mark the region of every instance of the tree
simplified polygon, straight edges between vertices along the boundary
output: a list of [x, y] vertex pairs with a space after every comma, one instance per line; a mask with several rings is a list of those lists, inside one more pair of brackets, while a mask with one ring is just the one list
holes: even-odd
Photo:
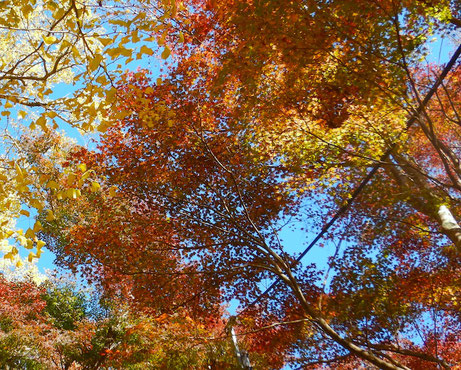
[[[221, 337], [223, 321], [211, 320], [198, 322], [178, 310], [175, 314], [155, 317], [132, 313], [122, 302], [85, 294], [81, 291], [76, 291], [69, 279], [49, 279], [42, 287], [30, 281], [13, 282], [0, 278], [0, 363], [3, 368], [43, 369], [47, 368], [68, 369], [96, 369], [113, 367], [120, 368], [171, 368], [184, 369], [194, 367], [228, 368], [234, 366], [236, 361], [230, 350], [230, 343]], [[103, 306], [104, 316], [83, 308], [89, 307], [89, 299], [97, 299], [97, 304]], [[203, 345], [199, 338], [215, 336], [213, 342]]]
[[0, 279], [1, 289], [0, 297], [1, 301], [0, 307], [1, 311], [0, 316], [0, 362], [2, 367], [9, 368], [39, 368], [40, 364], [37, 360], [37, 355], [43, 348], [38, 344], [36, 335], [41, 334], [44, 336], [45, 323], [40, 314], [44, 307], [44, 303], [40, 298], [41, 290], [37, 288], [34, 283], [24, 282], [8, 282], [3, 277]]
[[[174, 19], [179, 7], [175, 2], [127, 1], [120, 2], [86, 1], [23, 0], [19, 1], [4, 1], [1, 6], [0, 43], [3, 49], [10, 51], [0, 56], [0, 97], [2, 105], [2, 146], [4, 150], [1, 160], [2, 171], [0, 195], [2, 211], [8, 212], [11, 218], [15, 219], [43, 209], [43, 190], [50, 180], [47, 175], [38, 173], [28, 165], [24, 153], [18, 152], [16, 127], [47, 132], [57, 130], [60, 126], [76, 128], [84, 132], [99, 130], [104, 131], [110, 124], [108, 111], [117, 99], [115, 85], [124, 65], [161, 50], [163, 58], [168, 58], [170, 50], [160, 46], [167, 35], [174, 32]], [[19, 244], [35, 251], [29, 254], [29, 259], [38, 258], [41, 253], [41, 242], [36, 240], [32, 227], [28, 234], [10, 224], [1, 226], [0, 233], [2, 241], [14, 237]], [[16, 258], [19, 252], [16, 245], [6, 252], [7, 258]], [[7, 202], [12, 195], [15, 202]], [[121, 117], [127, 112], [119, 112]]]
[[[192, 10], [186, 16], [184, 45], [175, 50], [178, 57], [167, 78], [154, 85], [143, 72], [129, 74], [119, 83], [119, 104], [113, 114], [130, 112], [103, 136], [97, 152], [75, 148], [62, 163], [74, 177], [60, 179], [52, 193], [73, 195], [64, 200], [50, 196], [49, 203], [60, 217], [42, 224], [51, 236], [49, 243], [68, 266], [78, 268], [115, 295], [127, 290], [139, 305], [161, 310], [176, 302], [196, 301], [191, 311], [207, 311], [218, 298], [237, 298], [249, 308], [242, 313], [242, 332], [257, 332], [246, 339], [254, 353], [262, 350], [262, 343], [277, 343], [278, 359], [270, 358], [271, 366], [281, 366], [284, 360], [307, 366], [357, 367], [366, 362], [381, 368], [446, 367], [459, 361], [459, 308], [454, 290], [459, 283], [459, 228], [453, 215], [459, 210], [457, 131], [458, 70], [454, 68], [432, 102], [420, 105], [437, 68], [428, 74], [417, 64], [427, 26], [443, 28], [448, 19], [456, 24], [456, 7], [446, 2], [321, 2], [228, 2], [224, 5], [198, 1], [188, 3]], [[348, 212], [326, 235], [337, 249], [326, 272], [314, 265], [303, 266], [285, 251], [277, 233], [289, 217], [314, 219], [309, 226], [319, 228], [350, 196], [377, 162], [374, 180], [358, 194]], [[87, 173], [98, 175], [102, 181], [85, 185], [79, 194], [73, 185]], [[277, 287], [259, 298], [261, 283], [272, 276], [279, 280]], [[69, 205], [72, 198], [80, 198], [87, 212], [78, 212]], [[319, 213], [312, 205], [320, 197], [322, 202]]]

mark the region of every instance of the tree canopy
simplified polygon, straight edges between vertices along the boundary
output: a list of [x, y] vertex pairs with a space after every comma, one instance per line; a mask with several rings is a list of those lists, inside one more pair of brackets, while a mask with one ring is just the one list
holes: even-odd
[[[38, 258], [44, 245], [54, 252], [59, 265], [80, 273], [111, 302], [124, 302], [127, 312], [140, 312], [148, 322], [168, 321], [163, 333], [147, 324], [139, 337], [171, 345], [176, 335], [189, 339], [209, 355], [195, 357], [194, 346], [185, 347], [180, 361], [187, 367], [249, 367], [246, 353], [254, 367], [355, 368], [370, 366], [384, 369], [449, 368], [461, 362], [459, 307], [461, 229], [457, 220], [461, 210], [460, 121], [459, 4], [455, 1], [234, 0], [223, 3], [202, 0], [65, 3], [28, 1], [5, 7], [4, 43], [18, 50], [3, 61], [5, 121], [17, 112], [19, 133], [6, 132], [1, 194], [5, 220], [1, 225], [3, 237], [32, 250], [28, 259]], [[61, 309], [72, 305], [78, 311], [80, 298], [61, 288], [44, 299], [59, 330], [78, 330]], [[457, 42], [450, 63], [425, 63], [428, 41], [433, 34]], [[93, 146], [76, 145], [57, 129], [64, 121], [84, 131], [99, 130], [100, 136]], [[30, 215], [31, 208], [37, 211], [34, 225], [25, 231], [14, 227], [14, 218]], [[309, 245], [280, 238], [291, 227], [305, 232]], [[224, 324], [224, 303], [238, 299], [237, 317]], [[321, 243], [329, 260], [324, 266], [307, 253]], [[95, 334], [108, 350], [114, 326], [105, 326]], [[71, 80], [75, 87], [70, 95], [57, 96], [59, 84]], [[140, 69], [123, 71], [135, 58], [144, 61]], [[20, 250], [15, 244], [4, 257], [16, 261]], [[95, 362], [91, 366], [129, 366]], [[205, 332], [192, 334], [193, 325]], [[218, 363], [219, 353], [230, 357]], [[166, 369], [180, 366], [161, 362]]]

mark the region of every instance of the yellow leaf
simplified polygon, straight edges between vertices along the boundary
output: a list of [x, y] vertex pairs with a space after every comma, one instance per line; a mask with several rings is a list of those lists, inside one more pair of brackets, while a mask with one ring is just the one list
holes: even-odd
[[111, 38], [98, 38], [98, 41], [101, 42], [101, 43], [104, 47], [108, 45], [113, 42], [113, 39]]
[[94, 192], [98, 191], [100, 188], [99, 182], [98, 184], [97, 182], [93, 181], [91, 185], [91, 191]]
[[37, 243], [37, 249], [41, 249], [45, 244], [46, 246], [46, 243], [44, 241], [40, 240], [38, 240]]
[[163, 59], [167, 59], [170, 56], [171, 52], [171, 51], [168, 46], [165, 46], [165, 47], [162, 53], [161, 52], [161, 56]]
[[145, 54], [152, 55], [154, 54], [153, 50], [148, 47], [144, 45], [140, 48], [140, 54]]
[[130, 24], [130, 22], [122, 20], [116, 19], [110, 19], [109, 22], [110, 24], [123, 26], [124, 27], [128, 27]]
[[30, 204], [31, 207], [35, 208], [39, 211], [42, 211], [44, 207], [43, 203], [36, 199], [32, 199], [29, 204]]
[[77, 193], [76, 189], [75, 189], [72, 188], [67, 190], [67, 197], [71, 199], [76, 199], [77, 197]]
[[36, 233], [42, 230], [43, 229], [40, 221], [36, 221], [33, 228], [33, 231]]
[[29, 227], [26, 231], [25, 236], [26, 238], [33, 239], [35, 236], [35, 231], [30, 228]]
[[47, 44], [49, 45], [54, 43], [57, 42], [57, 38], [53, 36], [43, 36], [43, 41]]
[[102, 133], [105, 133], [109, 127], [110, 126], [106, 123], [108, 122], [105, 122], [101, 123], [101, 124], [97, 126], [97, 130]]
[[55, 220], [55, 215], [54, 217], [53, 211], [48, 209], [47, 212], [46, 221], [51, 221]]
[[24, 215], [28, 217], [30, 216], [30, 212], [26, 210], [22, 210], [21, 209], [20, 214]]
[[133, 43], [137, 43], [141, 40], [138, 33], [138, 32], [137, 28], [133, 33], [132, 31], [131, 38]]
[[[105, 75], [101, 75], [96, 78], [96, 82], [97, 82], [102, 85], [106, 85], [108, 82], [108, 81]], [[103, 91], [104, 93], [104, 90]]]
[[13, 260], [14, 256], [10, 251], [9, 253], [8, 253], [4, 255], [4, 259], [8, 259]]
[[24, 175], [22, 170], [19, 165], [15, 162], [14, 166], [17, 174], [19, 178], [20, 177], [23, 177]]
[[35, 122], [38, 127], [39, 125], [42, 129], [42, 130], [46, 131], [47, 128], [46, 123], [46, 117], [42, 115], [39, 119]]
[[16, 189], [17, 189], [19, 193], [24, 193], [29, 192], [29, 190], [28, 186], [20, 184], [19, 183], [16, 187]]
[[72, 48], [72, 52], [74, 59], [79, 59], [80, 57], [80, 53], [77, 47], [73, 46]]
[[116, 189], [117, 188], [113, 186], [113, 188], [112, 186], [109, 190], [109, 194], [111, 197], [115, 197], [117, 194]]
[[43, 174], [39, 176], [39, 183], [42, 185], [46, 184], [45, 183], [49, 178], [49, 176], [44, 174]]
[[112, 102], [116, 99], [117, 89], [112, 87], [111, 89], [107, 91], [106, 96], [106, 101], [110, 103], [111, 102]]
[[78, 168], [83, 172], [87, 171], [87, 167], [85, 163], [83, 163], [79, 165], [78, 164]]
[[67, 180], [69, 184], [70, 184], [74, 183], [77, 177], [75, 174], [71, 173], [69, 174], [68, 175]]
[[33, 241], [29, 239], [28, 239], [25, 246], [26, 249], [33, 249]]
[[33, 261], [34, 255], [31, 251], [28, 256], [28, 261], [31, 262]]
[[53, 180], [52, 180], [48, 182], [47, 187], [51, 189], [58, 189], [59, 185]]
[[59, 20], [57, 19], [63, 18], [61, 17], [65, 14], [65, 10], [62, 8], [58, 8], [52, 15], [53, 18]]
[[21, 260], [20, 260], [16, 263], [16, 267], [19, 268], [23, 266], [23, 264]]
[[24, 236], [20, 235], [17, 238], [18, 241], [20, 245], [25, 246], [27, 245], [27, 240]]
[[90, 72], [92, 72], [96, 70], [100, 65], [104, 58], [103, 57], [101, 54], [96, 54], [91, 60], [88, 68]]
[[64, 39], [63, 39], [60, 44], [59, 52], [60, 51], [62, 51], [66, 49], [67, 48], [71, 47], [72, 45], [68, 40]]
[[118, 48], [109, 49], [107, 50], [107, 54], [113, 59], [114, 59], [120, 56], [130, 57], [132, 54], [132, 50], [128, 49], [124, 47], [116, 47]]

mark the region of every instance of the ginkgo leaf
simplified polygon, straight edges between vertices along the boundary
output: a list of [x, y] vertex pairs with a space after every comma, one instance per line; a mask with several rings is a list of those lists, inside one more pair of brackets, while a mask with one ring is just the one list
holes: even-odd
[[28, 239], [25, 246], [23, 246], [27, 249], [33, 249], [34, 245], [33, 241], [30, 239]]
[[47, 187], [51, 189], [58, 189], [59, 187], [58, 183], [56, 181], [52, 180], [47, 183]]
[[170, 48], [167, 46], [165, 46], [163, 52], [162, 51], [161, 56], [163, 59], [167, 59], [170, 56], [171, 52]]
[[24, 174], [22, 168], [17, 164], [19, 163], [15, 162], [14, 165], [15, 170], [18, 176], [20, 177], [24, 177]]
[[96, 191], [100, 190], [101, 187], [99, 183], [95, 181], [94, 180], [91, 184], [91, 191], [94, 192], [98, 192]]
[[140, 49], [140, 54], [154, 55], [154, 51], [145, 45], [142, 45]]
[[101, 41], [101, 43], [104, 47], [114, 42], [115, 41], [111, 38], [106, 38], [101, 37], [97, 38], [100, 43]]
[[65, 12], [64, 8], [60, 8], [56, 9], [56, 11], [52, 13], [52, 17], [55, 19], [59, 20], [65, 13]]
[[54, 36], [43, 36], [43, 41], [47, 44], [49, 45], [57, 42], [57, 38]]
[[118, 48], [109, 49], [107, 50], [107, 54], [113, 59], [114, 59], [120, 56], [129, 57], [132, 55], [132, 50], [124, 47], [116, 47]]
[[8, 259], [12, 260], [14, 259], [14, 255], [10, 252], [4, 255], [4, 259]]
[[47, 212], [46, 221], [50, 222], [51, 221], [55, 220], [55, 218], [54, 214], [52, 210], [48, 209]]
[[39, 211], [42, 211], [44, 207], [44, 204], [40, 201], [37, 199], [32, 199], [29, 203], [31, 207], [35, 208]]
[[41, 223], [38, 219], [33, 226], [33, 231], [36, 233], [42, 230], [43, 228]]
[[128, 21], [120, 19], [110, 19], [109, 22], [110, 24], [117, 25], [124, 27], [128, 27], [131, 23]]
[[79, 196], [78, 195], [77, 189], [71, 188], [69, 189], [68, 189], [66, 194], [69, 199], [75, 199]]
[[77, 176], [73, 173], [69, 173], [67, 177], [67, 181], [69, 184], [73, 184], [77, 178]]
[[96, 70], [100, 65], [104, 58], [101, 54], [96, 54], [91, 60], [88, 67], [90, 72], [92, 72]]
[[23, 235], [27, 238], [32, 239], [35, 237], [35, 231], [33, 229], [29, 228], [25, 231], [27, 232]]
[[42, 130], [46, 131], [47, 127], [46, 121], [47, 122], [46, 118], [43, 114], [41, 117], [39, 117], [35, 123], [36, 125], [41, 127], [42, 129]]

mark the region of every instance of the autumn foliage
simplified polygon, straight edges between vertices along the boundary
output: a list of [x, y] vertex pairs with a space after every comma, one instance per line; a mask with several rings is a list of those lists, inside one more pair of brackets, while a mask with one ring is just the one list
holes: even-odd
[[[25, 310], [23, 321], [55, 326], [53, 331], [74, 330], [76, 339], [60, 347], [71, 363], [84, 366], [125, 368], [135, 364], [157, 368], [247, 368], [246, 353], [255, 368], [282, 368], [286, 365], [308, 368], [351, 368], [413, 369], [450, 368], [461, 361], [459, 306], [461, 228], [457, 221], [461, 209], [460, 124], [460, 63], [445, 65], [421, 64], [428, 35], [449, 33], [459, 24], [459, 5], [449, 1], [335, 1], [191, 1], [163, 3], [151, 11], [162, 21], [150, 28], [144, 10], [128, 22], [120, 12], [111, 24], [128, 28], [122, 47], [112, 48], [95, 36], [104, 46], [88, 61], [98, 83], [110, 77], [108, 92], [97, 90], [78, 99], [88, 101], [80, 120], [89, 111], [95, 113], [84, 128], [94, 125], [95, 117], [102, 115], [99, 140], [90, 147], [73, 144], [51, 129], [24, 133], [15, 150], [24, 157], [5, 172], [5, 178], [14, 178], [18, 185], [7, 187], [12, 200], [17, 193], [39, 212], [35, 225], [16, 238], [29, 250], [45, 244], [56, 254], [57, 264], [82, 274], [108, 302], [110, 316], [101, 321], [83, 318], [69, 330]], [[106, 77], [102, 55], [132, 57], [125, 44], [136, 41], [132, 24], [156, 40], [156, 48], [143, 47], [137, 56], [151, 56], [157, 47], [163, 61], [160, 73], [144, 68]], [[304, 259], [304, 243], [285, 236], [292, 230], [306, 234], [308, 241], [321, 234]], [[37, 296], [31, 312], [40, 313], [54, 301]], [[4, 285], [24, 305], [21, 293], [26, 283]], [[238, 301], [236, 317], [226, 315], [226, 303]], [[326, 264], [317, 261], [313, 252], [328, 256]], [[28, 294], [39, 292], [41, 288], [31, 287]]]

